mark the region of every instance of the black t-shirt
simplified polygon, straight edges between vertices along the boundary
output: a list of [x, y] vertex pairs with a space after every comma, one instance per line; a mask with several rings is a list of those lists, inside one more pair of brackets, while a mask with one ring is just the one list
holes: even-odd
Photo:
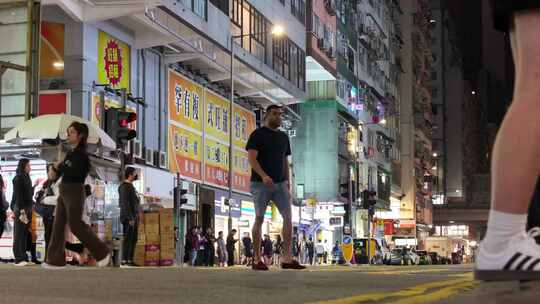
[[[257, 160], [266, 174], [276, 183], [282, 182], [288, 180], [288, 176], [285, 176], [284, 160], [287, 156], [291, 155], [291, 151], [289, 139], [286, 133], [278, 130], [273, 130], [267, 127], [262, 127], [255, 130], [250, 136], [246, 146], [246, 150], [254, 149], [258, 151]], [[262, 182], [262, 179], [252, 168], [251, 181]]]
[[69, 152], [68, 152], [63, 162], [60, 166], [58, 171], [62, 177], [62, 183], [72, 183], [83, 184], [90, 170], [90, 162], [88, 154], [84, 151], [77, 149], [75, 149]]

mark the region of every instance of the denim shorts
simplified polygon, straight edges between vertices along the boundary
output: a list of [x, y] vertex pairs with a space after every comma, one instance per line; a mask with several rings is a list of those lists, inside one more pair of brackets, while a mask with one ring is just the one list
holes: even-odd
[[264, 217], [267, 207], [270, 201], [272, 201], [279, 211], [282, 216], [287, 215], [291, 216], [291, 202], [290, 193], [288, 187], [288, 182], [287, 181], [279, 183], [276, 183], [271, 187], [266, 186], [263, 182], [251, 182], [251, 192], [253, 196], [254, 200], [254, 204], [255, 212], [257, 217]]

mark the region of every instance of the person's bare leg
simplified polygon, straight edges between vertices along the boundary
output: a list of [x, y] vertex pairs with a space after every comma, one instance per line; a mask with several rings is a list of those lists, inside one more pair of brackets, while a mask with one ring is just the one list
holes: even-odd
[[292, 216], [290, 212], [286, 213], [285, 212], [281, 214], [283, 219], [283, 227], [282, 231], [283, 241], [283, 254], [281, 258], [281, 263], [291, 263], [292, 261]]
[[253, 241], [253, 257], [254, 255], [252, 262], [254, 265], [260, 262], [261, 260], [261, 253], [260, 249], [261, 245], [261, 230], [264, 219], [264, 217], [261, 217], [257, 216], [255, 220], [255, 222], [252, 229]]
[[511, 35], [516, 71], [516, 77], [513, 102], [509, 109], [498, 134], [493, 151], [492, 172], [492, 208], [497, 211], [514, 214], [526, 214], [540, 170], [540, 40], [538, 34], [540, 34], [540, 11], [522, 12], [515, 14], [514, 25]]

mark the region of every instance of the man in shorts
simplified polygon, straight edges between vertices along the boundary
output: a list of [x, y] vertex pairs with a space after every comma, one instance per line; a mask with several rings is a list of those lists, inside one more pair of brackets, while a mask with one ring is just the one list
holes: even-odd
[[279, 130], [281, 126], [283, 112], [280, 106], [272, 105], [266, 109], [263, 126], [255, 130], [250, 136], [246, 146], [249, 162], [252, 169], [251, 180], [251, 191], [254, 201], [256, 216], [252, 231], [254, 252], [253, 270], [268, 270], [267, 266], [261, 260], [261, 229], [268, 204], [271, 200], [279, 211], [283, 219], [283, 254], [280, 265], [284, 269], [306, 269], [292, 258], [291, 250], [292, 246], [292, 221], [288, 157], [291, 153], [290, 143], [287, 134]]
[[515, 83], [513, 101], [499, 130], [493, 152], [491, 189], [492, 202], [486, 235], [480, 245], [476, 266], [475, 275], [477, 279], [488, 281], [499, 280], [540, 280], [540, 246], [535, 241], [535, 237], [540, 236], [540, 228], [534, 228], [526, 232], [527, 212], [540, 170], [540, 105], [539, 101], [540, 91], [540, 30], [540, 1], [532, 0], [511, 1], [507, 0], [491, 0], [494, 11], [494, 23], [496, 28], [509, 33], [515, 67]]

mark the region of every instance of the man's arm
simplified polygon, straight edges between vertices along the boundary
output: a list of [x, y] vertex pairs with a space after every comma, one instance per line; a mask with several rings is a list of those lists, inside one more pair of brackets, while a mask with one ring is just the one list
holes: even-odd
[[249, 149], [248, 152], [248, 157], [249, 163], [251, 167], [263, 180], [263, 182], [265, 178], [269, 178], [268, 174], [263, 170], [260, 164], [257, 159], [258, 153], [258, 151], [254, 149]]
[[288, 183], [290, 184], [290, 175], [289, 177], [290, 171], [288, 157], [286, 156], [283, 161], [283, 167], [284, 165], [283, 171], [284, 169], [284, 175]]

